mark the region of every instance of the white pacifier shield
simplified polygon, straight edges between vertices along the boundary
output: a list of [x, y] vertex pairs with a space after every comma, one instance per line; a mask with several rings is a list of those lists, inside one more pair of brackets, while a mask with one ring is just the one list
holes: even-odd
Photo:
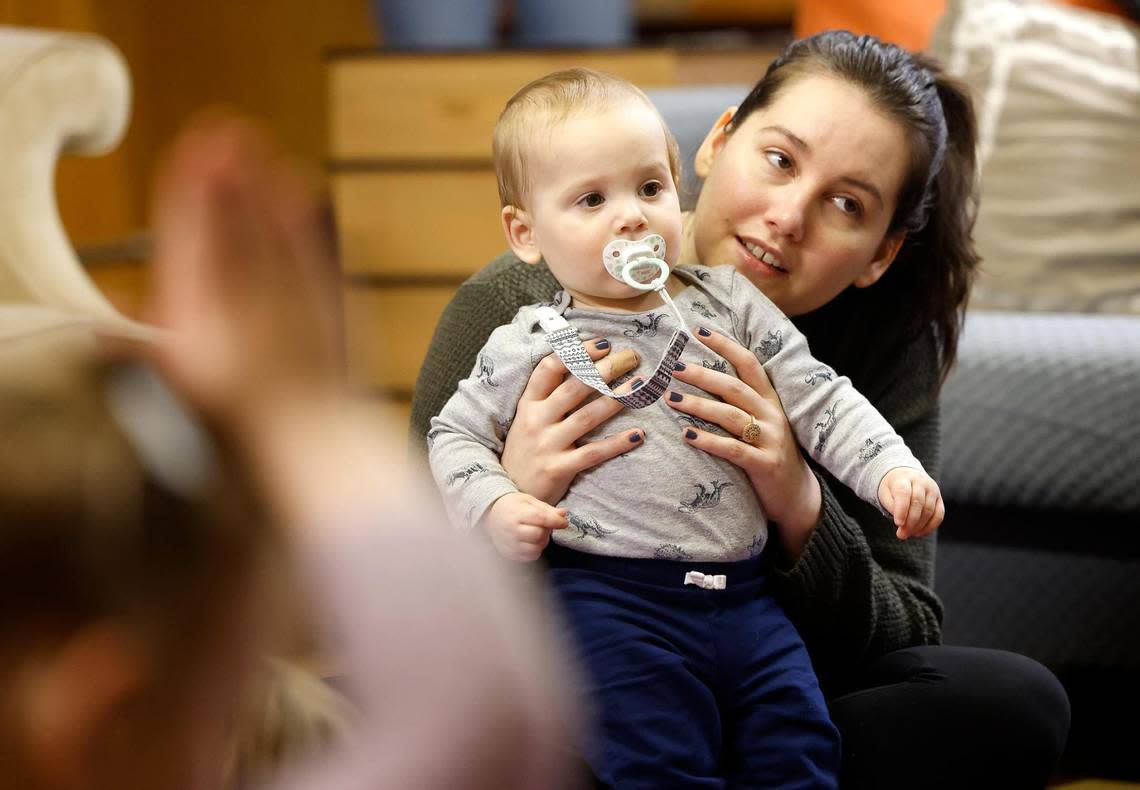
[[646, 291], [655, 290], [663, 285], [669, 274], [669, 269], [664, 259], [666, 246], [663, 238], [655, 233], [640, 240], [615, 239], [606, 245], [603, 251], [603, 263], [608, 273], [616, 279], [638, 290]]

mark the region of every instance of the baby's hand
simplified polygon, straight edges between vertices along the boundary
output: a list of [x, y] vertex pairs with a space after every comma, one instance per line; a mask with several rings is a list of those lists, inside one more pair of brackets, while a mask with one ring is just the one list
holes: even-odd
[[525, 493], [517, 492], [504, 495], [497, 500], [478, 523], [487, 530], [498, 553], [508, 559], [521, 562], [535, 561], [549, 542], [552, 530], [568, 527], [567, 511], [553, 506]]
[[892, 514], [897, 529], [896, 534], [899, 539], [922, 536], [933, 532], [942, 522], [946, 512], [938, 485], [930, 476], [920, 470], [904, 467], [895, 467], [885, 475], [879, 485], [878, 494], [883, 508]]

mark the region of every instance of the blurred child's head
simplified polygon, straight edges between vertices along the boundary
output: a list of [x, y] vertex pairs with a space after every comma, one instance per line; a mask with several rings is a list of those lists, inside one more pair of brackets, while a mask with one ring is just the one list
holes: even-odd
[[655, 232], [666, 240], [667, 262], [674, 263], [680, 250], [681, 222], [678, 193], [680, 170], [677, 143], [648, 97], [634, 85], [615, 76], [586, 69], [571, 69], [552, 73], [525, 86], [508, 101], [494, 130], [493, 153], [502, 207], [501, 219], [509, 243], [518, 257], [532, 264], [544, 259], [553, 273], [578, 304], [604, 306], [610, 301], [624, 301], [643, 294], [607, 275], [601, 263], [602, 248], [614, 238], [638, 239]]
[[251, 612], [259, 562], [269, 544], [269, 532], [224, 459], [204, 454], [163, 389], [135, 367], [104, 364], [64, 343], [19, 352], [0, 346], [0, 555], [0, 762], [16, 787], [210, 787], [227, 743], [225, 728], [264, 633]]

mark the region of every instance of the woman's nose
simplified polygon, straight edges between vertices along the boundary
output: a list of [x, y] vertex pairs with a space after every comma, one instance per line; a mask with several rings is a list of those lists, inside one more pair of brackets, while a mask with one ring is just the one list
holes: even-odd
[[769, 227], [778, 235], [797, 242], [802, 240], [804, 228], [806, 209], [806, 196], [795, 190], [790, 189], [778, 191], [768, 208], [765, 215], [765, 219]]

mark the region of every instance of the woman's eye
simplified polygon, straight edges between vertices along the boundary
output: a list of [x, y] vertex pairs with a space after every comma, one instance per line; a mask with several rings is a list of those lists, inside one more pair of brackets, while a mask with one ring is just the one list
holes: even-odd
[[657, 196], [662, 191], [663, 187], [661, 183], [656, 181], [651, 181], [643, 185], [640, 190], [643, 197], [651, 198]]
[[835, 205], [845, 214], [854, 217], [860, 216], [862, 212], [862, 208], [858, 201], [853, 198], [845, 196], [837, 196], [831, 199]]
[[604, 198], [600, 193], [595, 192], [585, 195], [580, 199], [580, 203], [589, 208], [596, 208], [602, 205]]
[[783, 170], [790, 170], [793, 164], [791, 159], [785, 154], [779, 151], [774, 150], [765, 152], [765, 155], [771, 164], [778, 169]]

